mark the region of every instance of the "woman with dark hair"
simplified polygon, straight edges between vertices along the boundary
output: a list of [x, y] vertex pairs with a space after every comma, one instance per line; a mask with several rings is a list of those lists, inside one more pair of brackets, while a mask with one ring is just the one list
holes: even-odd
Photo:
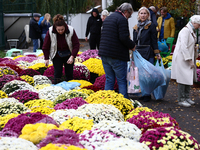
[[[133, 38], [136, 44], [137, 45], [150, 45], [149, 54], [150, 54], [148, 59], [146, 60], [153, 64], [154, 62], [154, 58], [156, 54], [157, 58], [157, 59], [161, 59], [160, 52], [158, 49], [157, 38], [157, 34], [156, 27], [151, 21], [150, 14], [149, 10], [145, 7], [141, 7], [138, 12], [138, 24], [133, 27]], [[143, 96], [139, 99], [141, 99], [147, 102], [151, 100], [151, 95], [143, 93], [142, 94]], [[137, 51], [137, 46], [136, 48]]]
[[49, 59], [52, 60], [54, 68], [54, 78], [55, 84], [60, 82], [62, 74], [63, 66], [64, 64], [65, 70], [66, 81], [72, 80], [73, 78], [73, 73], [74, 59], [76, 56], [79, 50], [79, 46], [80, 46], [78, 38], [74, 29], [70, 26], [66, 24], [62, 15], [58, 14], [54, 16], [53, 21], [53, 26], [49, 28], [49, 30], [46, 35], [42, 49], [44, 54], [45, 64], [47, 67], [49, 64]]

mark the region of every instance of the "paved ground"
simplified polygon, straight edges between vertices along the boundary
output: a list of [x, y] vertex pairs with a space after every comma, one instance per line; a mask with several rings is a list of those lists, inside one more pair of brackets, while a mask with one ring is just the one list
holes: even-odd
[[[143, 106], [148, 107], [154, 110], [155, 111], [159, 111], [165, 113], [169, 113], [172, 117], [176, 119], [179, 124], [179, 125], [182, 130], [187, 132], [193, 136], [199, 143], [200, 141], [200, 86], [193, 86], [193, 88], [191, 90], [191, 96], [193, 100], [197, 103], [195, 105], [189, 108], [185, 108], [178, 105], [177, 104], [177, 86], [176, 82], [172, 81], [171, 80], [166, 94], [164, 99], [162, 100], [157, 101], [155, 100], [151, 100], [150, 102], [146, 102], [140, 101], [143, 105]], [[80, 51], [84, 51], [89, 49], [89, 45], [88, 42], [82, 41], [80, 41]], [[23, 52], [31, 52], [33, 51], [33, 47], [29, 47], [29, 49], [24, 49]], [[134, 99], [138, 99], [138, 97], [132, 95], [131, 98]]]

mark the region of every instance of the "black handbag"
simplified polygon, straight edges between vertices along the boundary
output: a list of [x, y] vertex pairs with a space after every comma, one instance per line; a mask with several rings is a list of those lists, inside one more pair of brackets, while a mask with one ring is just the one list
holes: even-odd
[[137, 45], [135, 49], [136, 50], [139, 52], [144, 59], [149, 60], [150, 57], [151, 47], [150, 45]]
[[64, 50], [66, 51], [58, 51], [58, 55], [61, 57], [67, 57], [71, 55], [71, 52], [68, 50]]

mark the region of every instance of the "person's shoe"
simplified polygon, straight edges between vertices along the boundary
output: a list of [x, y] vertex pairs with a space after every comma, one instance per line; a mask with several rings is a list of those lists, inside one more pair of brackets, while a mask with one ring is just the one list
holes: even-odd
[[151, 99], [151, 95], [149, 96], [144, 96], [144, 97], [143, 101], [146, 102], [150, 101]]
[[186, 99], [186, 100], [189, 104], [194, 105], [196, 103], [190, 99]]
[[141, 96], [141, 98], [140, 96], [138, 100], [144, 100], [144, 96]]
[[185, 107], [190, 107], [192, 105], [190, 104], [186, 101], [181, 101], [183, 102], [178, 102], [178, 105]]

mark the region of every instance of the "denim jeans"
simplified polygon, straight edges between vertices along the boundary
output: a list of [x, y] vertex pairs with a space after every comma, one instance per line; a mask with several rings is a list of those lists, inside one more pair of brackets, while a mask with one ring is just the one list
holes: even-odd
[[43, 41], [44, 41], [46, 34], [42, 34], [41, 36]]
[[38, 43], [38, 39], [32, 39], [33, 43], [33, 52], [36, 52], [36, 48], [37, 50], [39, 46]]
[[102, 61], [103, 65], [106, 75], [105, 91], [106, 90], [114, 90], [115, 78], [116, 76], [119, 89], [119, 93], [123, 94], [125, 98], [128, 98], [127, 89], [127, 78], [126, 80], [127, 74], [127, 61], [124, 61], [105, 56], [101, 56]]
[[56, 80], [61, 79], [62, 75], [63, 67], [64, 64], [65, 70], [66, 81], [72, 80], [73, 78], [73, 69], [74, 63], [72, 64], [67, 64], [67, 59], [68, 61], [69, 57], [61, 57], [63, 58], [59, 57], [55, 57], [53, 58], [54, 74], [54, 79], [56, 83]]

